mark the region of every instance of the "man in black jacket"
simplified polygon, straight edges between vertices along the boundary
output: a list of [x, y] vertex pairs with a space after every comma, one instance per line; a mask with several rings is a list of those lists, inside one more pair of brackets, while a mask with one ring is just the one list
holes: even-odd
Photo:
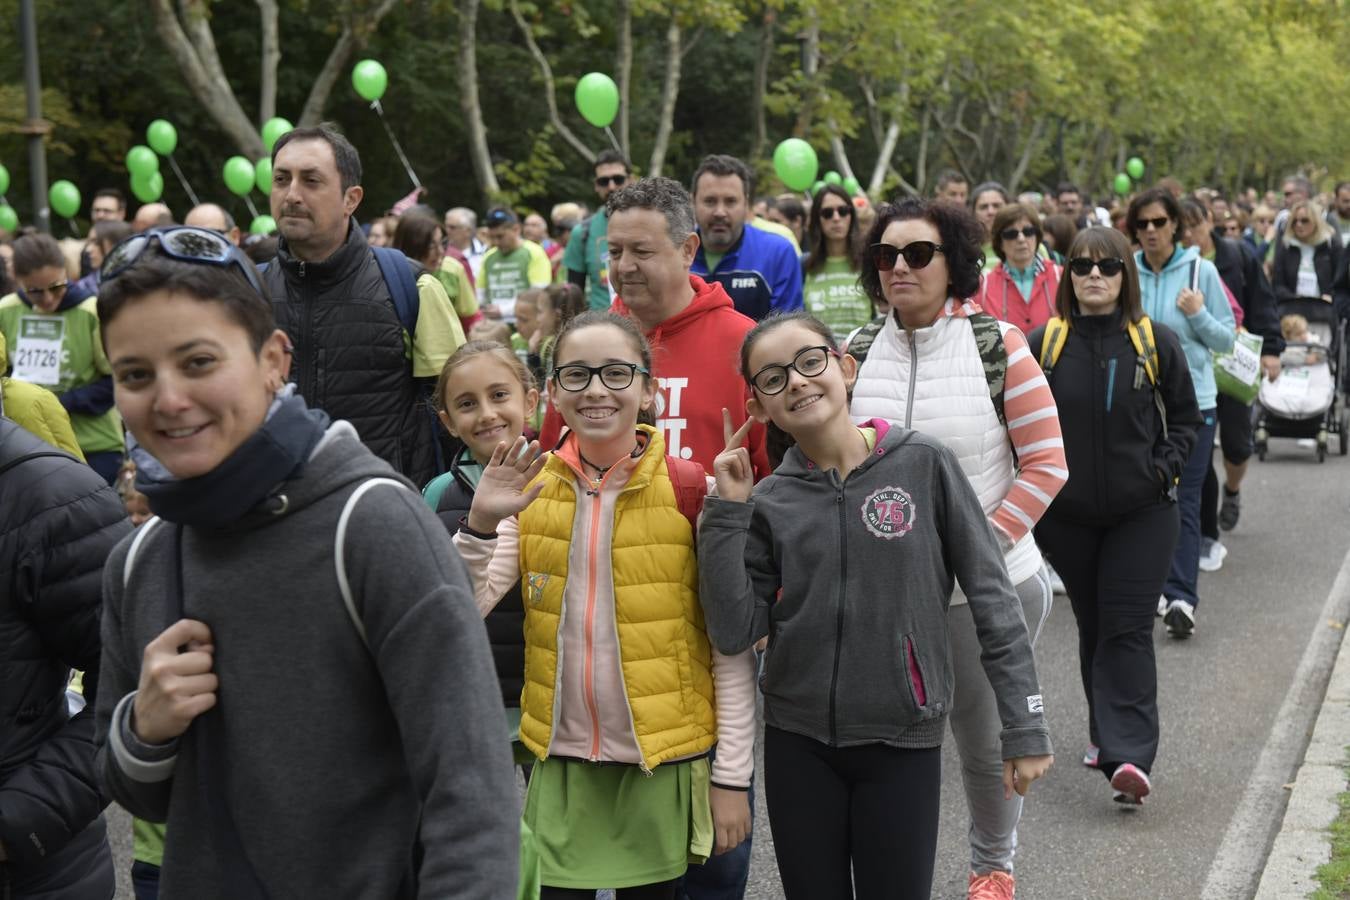
[[[118, 496], [91, 468], [45, 443], [6, 418], [0, 420], [0, 896], [19, 898], [34, 896], [105, 900], [114, 892], [114, 871], [101, 810], [105, 804], [95, 770], [94, 707], [100, 657], [101, 573], [107, 554], [131, 528]], [[71, 669], [83, 670], [86, 707], [71, 717], [65, 691]]]
[[381, 268], [353, 216], [363, 197], [360, 156], [347, 139], [327, 126], [292, 130], [274, 144], [271, 210], [280, 234], [277, 256], [263, 276], [278, 322], [295, 344], [291, 377], [310, 406], [324, 409], [332, 418], [350, 421], [367, 447], [420, 487], [436, 474], [435, 423], [426, 401], [441, 366], [458, 344], [453, 335], [454, 308], [434, 277], [419, 280], [417, 293], [420, 303], [414, 329], [406, 329]]

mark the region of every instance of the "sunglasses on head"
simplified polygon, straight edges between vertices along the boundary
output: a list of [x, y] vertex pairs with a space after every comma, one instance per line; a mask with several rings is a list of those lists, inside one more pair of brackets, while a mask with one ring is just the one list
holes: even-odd
[[826, 207], [821, 209], [820, 216], [821, 220], [832, 219], [836, 217], [843, 218], [851, 217], [853, 213], [852, 207], [844, 206], [838, 206], [834, 207]]
[[878, 271], [887, 271], [893, 269], [898, 258], [903, 257], [907, 266], [912, 270], [922, 269], [931, 263], [935, 252], [946, 252], [943, 246], [929, 241], [922, 240], [912, 242], [902, 248], [884, 243], [872, 244], [868, 252], [869, 257]]
[[597, 188], [604, 188], [610, 186], [621, 187], [626, 183], [628, 175], [621, 175], [601, 176], [597, 176], [594, 181]]
[[1143, 218], [1137, 220], [1136, 225], [1137, 230], [1147, 230], [1150, 226], [1157, 230], [1161, 230], [1171, 221], [1169, 217], [1160, 217], [1143, 219]]
[[1121, 258], [1109, 257], [1095, 260], [1087, 257], [1077, 257], [1070, 260], [1068, 265], [1072, 273], [1080, 277], [1087, 277], [1095, 268], [1105, 277], [1112, 277], [1121, 273], [1124, 267], [1124, 262]]
[[100, 269], [102, 281], [109, 281], [121, 275], [136, 264], [153, 242], [158, 244], [162, 255], [181, 262], [209, 265], [225, 268], [234, 266], [261, 296], [264, 292], [256, 271], [248, 257], [221, 234], [212, 230], [193, 226], [173, 226], [156, 229], [133, 235], [120, 242], [107, 254]]
[[1029, 225], [1021, 228], [1011, 227], [1003, 229], [1000, 233], [1001, 238], [1006, 241], [1016, 240], [1020, 236], [1028, 238], [1034, 237], [1037, 231], [1035, 227]]

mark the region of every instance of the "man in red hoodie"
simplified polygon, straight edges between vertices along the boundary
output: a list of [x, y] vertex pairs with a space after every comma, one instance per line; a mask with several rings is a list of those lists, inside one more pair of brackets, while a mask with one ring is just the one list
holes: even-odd
[[[657, 177], [638, 180], [610, 195], [607, 202], [610, 281], [618, 296], [611, 309], [639, 321], [650, 342], [659, 386], [654, 409], [657, 426], [663, 428], [668, 454], [698, 461], [709, 473], [724, 444], [722, 409], [729, 409], [736, 427], [745, 421], [747, 389], [739, 369], [739, 350], [743, 337], [755, 323], [735, 310], [731, 299], [721, 286], [689, 273], [699, 245], [691, 197], [676, 180]], [[749, 447], [758, 477], [769, 474], [764, 429], [757, 425], [750, 432]], [[545, 447], [557, 442], [561, 421], [551, 406], [540, 437]]]

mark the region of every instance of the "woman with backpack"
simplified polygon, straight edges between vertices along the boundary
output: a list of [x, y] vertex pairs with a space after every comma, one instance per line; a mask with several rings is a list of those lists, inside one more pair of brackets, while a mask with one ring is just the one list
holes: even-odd
[[[931, 435], [955, 451], [997, 537], [1033, 643], [1050, 610], [1052, 596], [1049, 577], [1030, 531], [1067, 478], [1054, 400], [1020, 330], [994, 318], [969, 299], [979, 291], [984, 229], [969, 211], [950, 203], [910, 199], [881, 207], [866, 240], [868, 262], [860, 280], [869, 297], [890, 309], [883, 321], [863, 327], [850, 341], [846, 350], [861, 362], [850, 409], [855, 421], [882, 418]], [[1004, 798], [998, 736], [1001, 726], [993, 691], [983, 671], [976, 624], [963, 593], [953, 597], [948, 616], [956, 686], [950, 719], [960, 756], [971, 821], [971, 897], [1000, 898], [1013, 896], [1013, 857], [1022, 797]]]
[[1089, 708], [1090, 743], [1083, 764], [1099, 769], [1110, 781], [1116, 801], [1138, 805], [1151, 790], [1150, 775], [1158, 744], [1157, 680], [1152, 631], [1157, 596], [1168, 573], [1179, 530], [1176, 488], [1194, 445], [1201, 418], [1182, 345], [1170, 328], [1150, 321], [1142, 312], [1137, 271], [1126, 239], [1114, 229], [1094, 228], [1079, 233], [1070, 247], [1067, 276], [1059, 287], [1055, 319], [1030, 334], [1029, 347], [1046, 371], [1061, 418], [1069, 480], [1034, 530], [1038, 542], [1064, 581], [1078, 626], [1081, 676]]

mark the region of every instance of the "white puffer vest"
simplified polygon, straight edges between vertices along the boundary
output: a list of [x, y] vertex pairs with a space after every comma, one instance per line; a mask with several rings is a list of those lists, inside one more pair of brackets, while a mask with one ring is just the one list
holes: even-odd
[[[988, 517], [1000, 506], [1015, 481], [1016, 472], [1009, 437], [994, 408], [971, 324], [966, 317], [943, 315], [930, 326], [907, 332], [890, 316], [868, 351], [854, 387], [850, 413], [857, 423], [873, 418], [886, 419], [933, 436], [955, 452]], [[1033, 576], [1042, 565], [1042, 558], [1030, 532], [1005, 553], [1005, 563], [1014, 586]], [[964, 595], [958, 592], [952, 603], [965, 603]], [[1012, 327], [1000, 321], [1002, 334]]]

